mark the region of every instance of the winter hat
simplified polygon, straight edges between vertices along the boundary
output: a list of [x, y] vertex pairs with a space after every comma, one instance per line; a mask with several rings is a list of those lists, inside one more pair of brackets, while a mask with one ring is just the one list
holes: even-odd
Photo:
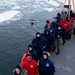
[[60, 13], [57, 13], [58, 16], [60, 16]]
[[17, 65], [16, 68], [20, 69], [20, 65]]
[[17, 65], [16, 68], [18, 68], [20, 71], [21, 73], [23, 69], [20, 65]]
[[33, 48], [33, 45], [29, 45], [28, 48], [29, 50], [29, 47]]
[[37, 34], [41, 35], [40, 32], [37, 32], [36, 35], [39, 35]]
[[48, 32], [50, 35], [50, 30], [48, 29], [46, 29], [45, 28], [44, 33]]
[[70, 18], [70, 19], [73, 23], [74, 19], [74, 18]]
[[50, 24], [50, 20], [47, 20], [46, 23]]
[[46, 55], [48, 58], [48, 54], [45, 50], [42, 55]]

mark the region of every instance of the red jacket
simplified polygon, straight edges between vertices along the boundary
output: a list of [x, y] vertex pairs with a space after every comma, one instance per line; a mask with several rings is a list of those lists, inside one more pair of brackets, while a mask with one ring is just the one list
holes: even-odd
[[38, 66], [36, 62], [37, 61], [32, 60], [32, 58], [29, 62], [26, 58], [23, 63], [22, 62], [21, 66], [28, 71], [28, 75], [38, 75]]
[[70, 23], [66, 21], [62, 21], [61, 19], [60, 24], [60, 25], [68, 31], [71, 30], [72, 27]]
[[22, 64], [26, 59], [26, 55], [31, 53], [28, 52], [26, 53], [22, 56], [21, 63]]

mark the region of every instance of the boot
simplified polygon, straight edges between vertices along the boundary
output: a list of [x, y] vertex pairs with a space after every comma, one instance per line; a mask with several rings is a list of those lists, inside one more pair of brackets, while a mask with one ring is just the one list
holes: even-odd
[[61, 44], [65, 46], [67, 44], [63, 43]]
[[57, 46], [53, 46], [52, 51], [52, 52], [55, 51], [56, 47]]
[[59, 52], [58, 50], [56, 54], [59, 55], [60, 51]]

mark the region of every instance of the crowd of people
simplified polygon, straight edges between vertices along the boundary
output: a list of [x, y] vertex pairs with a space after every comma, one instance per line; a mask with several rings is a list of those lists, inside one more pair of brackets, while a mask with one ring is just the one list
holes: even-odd
[[73, 12], [71, 10], [70, 15], [70, 20], [68, 20], [68, 16], [67, 12], [63, 12], [63, 10], [61, 14], [59, 13], [57, 13], [57, 16], [53, 18], [53, 20], [51, 23], [49, 19], [48, 21], [47, 19], [46, 24], [44, 28], [44, 32], [42, 33], [38, 32], [37, 31], [36, 36], [37, 37], [33, 38], [32, 42], [28, 47], [28, 52], [26, 52], [23, 56], [21, 60], [21, 63], [15, 67], [14, 71], [13, 69], [13, 74], [16, 75], [54, 75], [55, 71], [55, 67], [53, 62], [49, 59], [50, 53], [51, 52], [55, 51], [56, 49], [56, 54], [59, 55], [61, 48], [60, 46], [63, 45], [65, 46], [66, 44], [66, 40], [70, 40], [73, 34], [74, 36], [75, 32], [75, 20], [74, 16], [75, 17]]

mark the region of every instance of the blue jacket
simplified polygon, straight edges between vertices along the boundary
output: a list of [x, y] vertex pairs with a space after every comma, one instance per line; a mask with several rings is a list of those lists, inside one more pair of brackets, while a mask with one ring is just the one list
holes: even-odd
[[47, 27], [47, 24], [44, 28], [44, 30], [48, 29], [50, 30], [50, 34], [51, 32], [54, 36], [55, 35], [55, 31], [54, 28], [50, 27], [50, 28]]
[[32, 59], [36, 61], [38, 60], [37, 53], [35, 50], [32, 50], [28, 52], [32, 55]]
[[39, 64], [39, 71], [40, 75], [54, 75], [55, 71], [55, 68], [53, 62], [49, 59], [48, 58], [46, 59], [41, 58]]
[[54, 30], [58, 28], [58, 26], [60, 26], [58, 22], [52, 22], [51, 25], [52, 28], [54, 28]]
[[45, 45], [46, 47], [46, 40], [44, 38], [40, 37], [39, 40], [37, 37], [32, 40], [32, 44], [37, 53], [42, 53], [44, 49], [43, 48]]

